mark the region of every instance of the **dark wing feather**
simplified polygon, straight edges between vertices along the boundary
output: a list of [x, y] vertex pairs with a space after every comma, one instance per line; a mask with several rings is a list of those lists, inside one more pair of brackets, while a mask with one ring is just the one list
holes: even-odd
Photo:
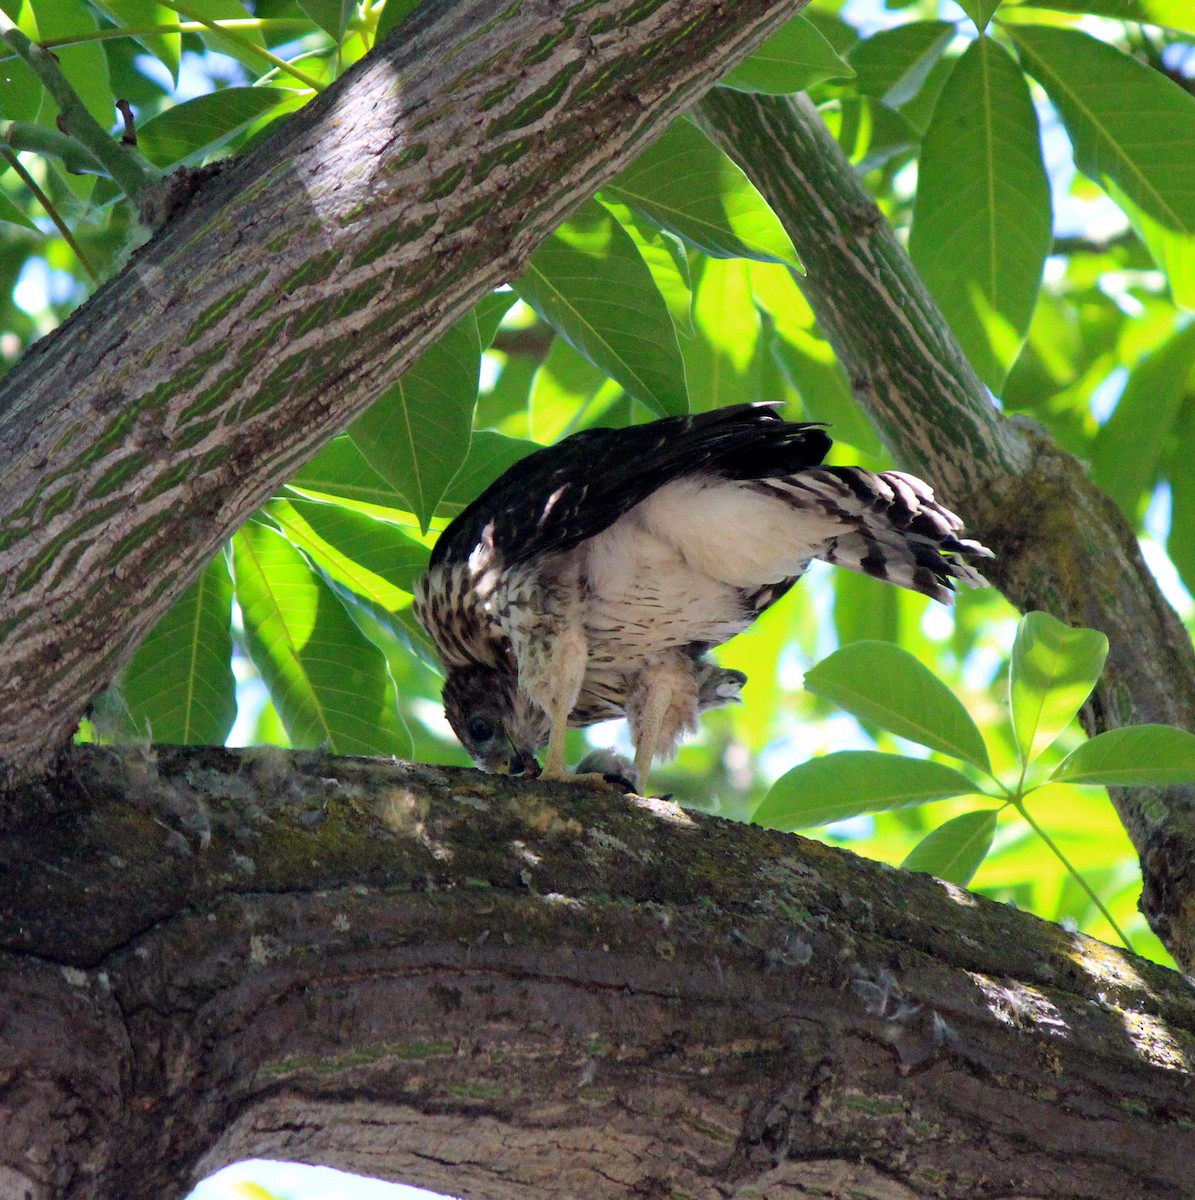
[[665, 418], [640, 427], [588, 429], [529, 455], [509, 469], [458, 516], [441, 535], [431, 556], [431, 567], [466, 559], [480, 541], [488, 537], [506, 565], [521, 563], [546, 552], [564, 550], [603, 531], [664, 484], [698, 470], [737, 479], [770, 478], [820, 464], [832, 441], [819, 426], [782, 421], [772, 404], [736, 405], [688, 417]]

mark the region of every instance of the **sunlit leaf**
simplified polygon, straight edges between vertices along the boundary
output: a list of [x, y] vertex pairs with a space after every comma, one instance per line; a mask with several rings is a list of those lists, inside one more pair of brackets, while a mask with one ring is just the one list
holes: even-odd
[[987, 808], [962, 814], [943, 823], [919, 842], [900, 864], [906, 869], [930, 874], [962, 886], [968, 885], [990, 850], [997, 823], [997, 808]]
[[1195, 234], [1195, 98], [1169, 79], [1116, 48], [1077, 30], [1041, 26], [1017, 26], [1012, 33], [1024, 64], [1045, 89], [1062, 118], [1072, 142], [1078, 167], [1096, 183], [1109, 178], [1132, 202], [1167, 229], [1186, 235]]
[[206, 94], [166, 109], [137, 128], [138, 147], [149, 161], [160, 167], [174, 166], [192, 158], [211, 153], [253, 124], [256, 120], [294, 94], [287, 89], [267, 87], [233, 87]]
[[807, 671], [804, 686], [862, 719], [919, 744], [963, 760], [985, 771], [991, 770], [983, 736], [958, 698], [916, 658], [895, 644], [879, 641], [862, 641], [844, 646]]
[[686, 334], [692, 332], [692, 285], [685, 247], [678, 236], [649, 222], [628, 206], [603, 195], [602, 202], [613, 214], [631, 238], [650, 271], [678, 330]]
[[[54, 53], [59, 67], [75, 92], [95, 119], [106, 128], [116, 119], [115, 100], [110, 86], [108, 62], [100, 44], [93, 40], [55, 46]], [[37, 33], [29, 32], [39, 42], [61, 39], [68, 41], [79, 34], [97, 32], [96, 18], [81, 0], [27, 0], [27, 7], [32, 11]]]
[[828, 127], [860, 174], [864, 175], [883, 166], [895, 158], [912, 152], [920, 142], [921, 134], [902, 113], [890, 107], [877, 98], [865, 96], [846, 96], [823, 106], [819, 110]]
[[119, 25], [141, 31], [134, 35], [137, 42], [162, 62], [176, 83], [181, 55], [182, 34], [175, 32], [149, 32], [156, 26], [164, 27], [178, 24], [178, 16], [158, 0], [92, 0], [95, 4]]
[[134, 735], [169, 744], [223, 744], [236, 719], [236, 687], [230, 663], [232, 652], [231, 622], [233, 589], [224, 555], [218, 555], [176, 601], [142, 643], [124, 673], [120, 689], [126, 703]]
[[582, 354], [660, 416], [688, 411], [684, 367], [672, 320], [651, 274], [630, 237], [603, 205], [591, 200], [542, 244], [531, 257], [524, 275], [513, 284], [517, 293]]
[[1052, 235], [1050, 190], [1043, 163], [1036, 114], [1024, 76], [1007, 52], [989, 37], [977, 38], [957, 62], [940, 94], [922, 144], [909, 252], [980, 377], [997, 395], [1027, 333]]
[[1154, 352], [1146, 356], [1135, 366], [1113, 413], [1097, 435], [1091, 453], [1093, 478], [1135, 522], [1139, 506], [1155, 484], [1161, 458], [1189, 392], [1192, 376], [1195, 371], [1195, 323], [1177, 333]]
[[425, 531], [446, 488], [465, 460], [468, 451], [478, 387], [481, 349], [476, 319], [471, 312], [451, 327], [349, 428], [349, 435], [370, 465], [405, 497]]
[[176, 20], [200, 20], [217, 24], [222, 21], [238, 21], [238, 25], [227, 33], [222, 33], [210, 27], [198, 35], [208, 47], [241, 61], [255, 76], [268, 67], [267, 62], [258, 51], [266, 46], [260, 30], [243, 23], [254, 15], [238, 0], [161, 0], [162, 4], [176, 14]]
[[1022, 762], [1031, 761], [1052, 743], [1073, 719], [1090, 694], [1102, 671], [1108, 652], [1108, 638], [1097, 630], [1069, 627], [1047, 613], [1030, 611], [1020, 622], [1014, 644], [1010, 673], [1010, 698], [1012, 725]]
[[776, 215], [742, 170], [686, 119], [678, 119], [610, 183], [603, 186], [602, 194], [630, 206], [713, 257], [748, 258], [800, 266], [795, 249]]
[[290, 499], [276, 498], [267, 505], [265, 512], [295, 546], [302, 550], [331, 577], [386, 609], [393, 611], [408, 601], [419, 576], [426, 570], [429, 552], [426, 547], [408, 537], [393, 524], [338, 505], [295, 497]]
[[508, 468], [531, 452], [541, 448], [537, 443], [525, 439], [513, 438], [491, 431], [478, 431], [473, 436], [468, 455], [443, 496], [440, 507], [444, 514], [454, 516], [475, 499]]
[[336, 42], [340, 41], [355, 6], [355, 0], [298, 0], [300, 8]]
[[1110, 730], [1090, 739], [1065, 758], [1052, 774], [1051, 779], [1057, 782], [1111, 786], [1158, 786], [1195, 783], [1195, 734], [1169, 725], [1146, 724]]
[[546, 444], [556, 441], [576, 429], [578, 420], [597, 400], [600, 394], [606, 400], [622, 394], [621, 388], [562, 338], [556, 338], [548, 354], [536, 372], [529, 399], [531, 428], [535, 440]]
[[811, 760], [782, 775], [773, 785], [753, 816], [755, 824], [789, 831], [823, 824], [865, 814], [978, 792], [977, 785], [958, 770], [930, 761], [869, 751], [842, 751]]
[[1034, 7], [1063, 12], [1092, 14], [1122, 21], [1156, 25], [1188, 33], [1195, 33], [1195, 10], [1188, 0], [1036, 0], [1036, 4], [1016, 7]]
[[960, 5], [975, 25], [978, 32], [982, 33], [990, 21], [991, 17], [1000, 5], [1001, 0], [959, 0]]
[[704, 411], [737, 403], [777, 398], [758, 394], [755, 366], [761, 327], [759, 315], [752, 303], [747, 261], [696, 256], [694, 264], [694, 294], [693, 317], [696, 336], [681, 341], [688, 376], [691, 402], [694, 411]]
[[783, 95], [805, 90], [824, 80], [851, 77], [855, 72], [838, 54], [820, 31], [804, 17], [798, 16], [784, 25], [766, 40], [762, 46], [721, 81], [721, 85], [741, 91]]
[[944, 51], [956, 34], [955, 26], [948, 21], [917, 21], [880, 31], [858, 42], [846, 57], [856, 72], [854, 86], [859, 94], [879, 98], [892, 107], [898, 107], [910, 100], [921, 88]]
[[407, 500], [374, 470], [349, 436], [343, 435], [332, 440], [290, 480], [292, 486], [306, 490], [378, 507], [396, 509], [407, 509]]
[[337, 754], [391, 754], [407, 756], [411, 742], [393, 705], [388, 671], [382, 654], [359, 630], [333, 592], [295, 548], [274, 529], [252, 522], [235, 534], [233, 556], [237, 600], [243, 613], [245, 646], [283, 720], [292, 744], [299, 747], [325, 746]]

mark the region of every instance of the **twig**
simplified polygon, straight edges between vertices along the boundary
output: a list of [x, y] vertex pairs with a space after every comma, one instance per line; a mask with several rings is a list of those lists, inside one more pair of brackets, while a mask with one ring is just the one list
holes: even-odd
[[11, 148], [5, 145], [0, 147], [0, 153], [29, 189], [58, 229], [60, 234], [74, 252], [92, 281], [98, 285], [100, 281], [99, 276], [54, 204], [36, 182]]
[[62, 72], [53, 54], [36, 45], [20, 30], [13, 27], [1, 32], [0, 36], [37, 76], [57, 104], [67, 129], [95, 157], [131, 200], [136, 203], [143, 192], [159, 178], [159, 174], [135, 148], [118, 144], [89, 112]]
[[0, 138], [16, 151], [30, 151], [60, 159], [67, 171], [76, 174], [98, 174], [105, 173], [101, 164], [75, 139], [56, 130], [29, 122], [13, 121], [0, 123]]

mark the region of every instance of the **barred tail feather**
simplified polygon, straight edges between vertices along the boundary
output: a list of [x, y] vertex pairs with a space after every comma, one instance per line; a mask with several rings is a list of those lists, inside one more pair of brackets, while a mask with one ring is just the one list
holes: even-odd
[[926, 595], [945, 604], [951, 604], [956, 586], [983, 587], [988, 583], [972, 563], [994, 555], [978, 542], [961, 536], [965, 528], [960, 518], [937, 501], [931, 488], [919, 478], [894, 470], [877, 474], [853, 466], [815, 469], [773, 483], [782, 485], [795, 507], [807, 507], [811, 502], [825, 514], [834, 516], [845, 528], [816, 555], [823, 560]]

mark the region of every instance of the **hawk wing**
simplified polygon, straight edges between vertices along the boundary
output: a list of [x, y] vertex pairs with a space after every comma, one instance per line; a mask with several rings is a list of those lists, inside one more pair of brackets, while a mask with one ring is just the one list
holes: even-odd
[[600, 533], [664, 485], [683, 476], [703, 472], [731, 479], [761, 479], [792, 473], [821, 463], [832, 441], [818, 425], [784, 422], [776, 413], [777, 404], [744, 404], [692, 416], [665, 418], [638, 427], [589, 429], [526, 456], [489, 487], [454, 520], [436, 544], [429, 566], [465, 561], [480, 542], [489, 541], [505, 567], [521, 564], [548, 552], [566, 550]]

